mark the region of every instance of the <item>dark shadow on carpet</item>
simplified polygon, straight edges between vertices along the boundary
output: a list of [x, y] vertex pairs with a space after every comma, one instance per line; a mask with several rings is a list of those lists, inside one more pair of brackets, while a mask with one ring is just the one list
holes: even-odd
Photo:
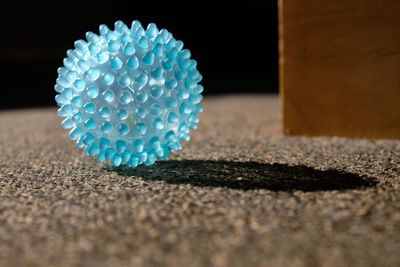
[[242, 190], [265, 189], [275, 191], [289, 191], [298, 190], [307, 192], [314, 191], [344, 190], [351, 189], [359, 189], [376, 186], [377, 182], [376, 178], [366, 177], [362, 177], [356, 174], [333, 170], [326, 170], [322, 171], [310, 167], [299, 165], [293, 166], [275, 163], [273, 164], [253, 162], [217, 161], [187, 160], [179, 161], [173, 160], [167, 161], [159, 161], [150, 166], [141, 166], [134, 168], [123, 166], [107, 169], [116, 172], [120, 175], [140, 177], [144, 180], [151, 181], [164, 181], [170, 184], [190, 184], [194, 186], [209, 187], [225, 187]]

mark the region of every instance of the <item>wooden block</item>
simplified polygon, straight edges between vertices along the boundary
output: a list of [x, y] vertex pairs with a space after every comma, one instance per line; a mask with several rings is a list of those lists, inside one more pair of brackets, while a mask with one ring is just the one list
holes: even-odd
[[283, 113], [283, 132], [289, 135], [316, 135], [400, 139], [400, 0], [304, 0], [279, 0], [280, 62], [280, 89]]

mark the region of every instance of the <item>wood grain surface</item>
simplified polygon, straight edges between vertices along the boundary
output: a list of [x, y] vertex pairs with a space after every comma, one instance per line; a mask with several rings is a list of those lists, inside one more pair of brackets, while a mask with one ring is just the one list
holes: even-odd
[[283, 114], [283, 132], [289, 135], [317, 135], [371, 138], [391, 138], [400, 139], [400, 0], [327, 0], [323, 1], [315, 0], [300, 1], [294, 0], [279, 0], [280, 54], [280, 85]]

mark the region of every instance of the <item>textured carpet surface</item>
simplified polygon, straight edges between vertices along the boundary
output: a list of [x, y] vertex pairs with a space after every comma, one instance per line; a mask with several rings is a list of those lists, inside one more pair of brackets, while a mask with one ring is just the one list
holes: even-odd
[[172, 154], [170, 159], [148, 167], [114, 169], [82, 154], [67, 137], [67, 132], [60, 127], [61, 119], [57, 117], [55, 108], [8, 111], [0, 112], [0, 266], [400, 266], [400, 142], [391, 140], [361, 140], [338, 138], [283, 137], [280, 133], [279, 102], [277, 96], [240, 96], [206, 97], [198, 130], [192, 133], [191, 141], [184, 143], [183, 150]]

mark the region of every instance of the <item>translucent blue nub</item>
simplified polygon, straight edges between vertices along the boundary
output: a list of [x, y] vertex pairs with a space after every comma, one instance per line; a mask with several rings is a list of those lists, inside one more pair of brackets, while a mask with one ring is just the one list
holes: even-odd
[[156, 159], [166, 159], [171, 151], [182, 149], [181, 140], [190, 140], [189, 131], [197, 128], [199, 120], [198, 113], [202, 111], [201, 105], [203, 86], [198, 83], [203, 79], [197, 68], [197, 62], [191, 58], [190, 50], [183, 49], [183, 42], [175, 40], [170, 32], [164, 29], [160, 30], [152, 22], [145, 30], [138, 21], [133, 21], [130, 29], [121, 21], [117, 21], [112, 31], [105, 24], [99, 27], [100, 35], [90, 32], [85, 33], [87, 41], [79, 40], [75, 42], [75, 49], [67, 51], [67, 57], [63, 60], [64, 66], [59, 68], [55, 89], [57, 93], [56, 100], [59, 106], [58, 115], [65, 118], [62, 123], [62, 127], [70, 130], [69, 137], [77, 142], [77, 148], [83, 148], [86, 155], [96, 156], [99, 162], [110, 160], [112, 166], [127, 165], [133, 168], [141, 164], [149, 165], [154, 163]]

